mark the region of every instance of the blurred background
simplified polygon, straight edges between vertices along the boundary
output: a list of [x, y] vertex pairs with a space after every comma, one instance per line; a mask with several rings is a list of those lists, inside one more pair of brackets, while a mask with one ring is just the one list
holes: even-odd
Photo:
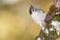
[[[5, 4], [0, 3], [0, 40], [35, 40], [35, 37], [38, 36], [39, 33], [41, 28], [40, 27], [40, 26], [33, 21], [32, 20], [29, 14], [29, 8], [31, 5], [31, 4], [37, 8], [41, 9], [45, 11], [47, 13], [49, 9], [53, 2], [53, 0], [18, 0], [20, 1], [14, 4], [10, 4], [12, 5], [8, 4], [7, 5]], [[59, 40], [59, 39], [60, 38], [56, 39]], [[6, 0], [3, 0], [4, 1]], [[1, 1], [1, 0], [0, 0], [0, 1]]]

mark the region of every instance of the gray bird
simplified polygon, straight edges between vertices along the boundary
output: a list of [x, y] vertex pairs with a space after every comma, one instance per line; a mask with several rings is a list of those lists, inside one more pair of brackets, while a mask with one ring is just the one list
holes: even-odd
[[44, 27], [45, 23], [44, 21], [46, 16], [46, 14], [43, 10], [36, 8], [31, 5], [30, 10], [29, 9], [30, 13], [31, 16], [33, 21], [34, 21], [42, 27]]
[[46, 13], [41, 9], [36, 8], [31, 5], [30, 10], [29, 10], [32, 20], [34, 21], [41, 26], [42, 30], [46, 29], [45, 28], [45, 23]]

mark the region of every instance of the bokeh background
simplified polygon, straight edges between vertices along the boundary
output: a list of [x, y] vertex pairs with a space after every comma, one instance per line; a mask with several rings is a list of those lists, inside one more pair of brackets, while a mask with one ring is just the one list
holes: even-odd
[[[49, 9], [53, 2], [53, 0], [22, 0], [18, 3], [13, 5], [1, 5], [0, 8], [0, 40], [34, 40], [36, 36], [38, 36], [39, 33], [41, 28], [40, 27], [40, 26], [33, 21], [32, 20], [29, 14], [29, 7], [32, 5], [36, 7], [37, 8], [42, 9], [47, 13]], [[59, 39], [60, 38], [56, 39], [59, 40]]]

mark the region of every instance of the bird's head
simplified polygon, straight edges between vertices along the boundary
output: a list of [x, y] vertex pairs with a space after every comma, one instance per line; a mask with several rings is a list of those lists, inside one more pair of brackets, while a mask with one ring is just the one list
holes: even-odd
[[31, 16], [33, 13], [34, 11], [35, 13], [36, 8], [34, 8], [31, 4], [29, 11]]
[[40, 9], [36, 8], [35, 7], [31, 5], [29, 11], [31, 16], [33, 14], [38, 14], [44, 12]]

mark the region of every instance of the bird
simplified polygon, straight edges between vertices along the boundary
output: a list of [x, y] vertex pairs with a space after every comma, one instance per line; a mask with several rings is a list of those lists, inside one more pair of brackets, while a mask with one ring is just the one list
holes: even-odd
[[[41, 9], [35, 8], [35, 7], [31, 5], [30, 10], [29, 10], [32, 20], [38, 24], [42, 27], [44, 28], [45, 22], [44, 22], [46, 15], [46, 13]], [[43, 28], [43, 30], [44, 30], [44, 29]]]
[[[29, 11], [30, 12], [30, 15], [33, 21], [41, 26], [42, 30], [44, 30], [45, 29], [45, 26], [46, 24], [45, 24], [45, 19], [47, 14], [42, 9], [35, 8], [34, 6], [31, 5]], [[46, 31], [47, 31], [47, 30]], [[48, 33], [48, 32], [47, 32]]]

